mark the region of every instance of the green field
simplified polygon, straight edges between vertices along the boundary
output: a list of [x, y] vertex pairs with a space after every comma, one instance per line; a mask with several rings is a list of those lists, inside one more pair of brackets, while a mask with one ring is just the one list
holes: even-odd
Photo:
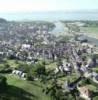
[[98, 27], [82, 27], [81, 30], [82, 31], [87, 33], [87, 35], [93, 36], [93, 37], [98, 39]]
[[83, 29], [87, 32], [94, 33], [98, 34], [98, 27], [86, 27]]
[[[4, 94], [0, 95], [0, 100], [51, 100], [50, 96], [48, 96], [42, 92], [43, 88], [45, 88], [45, 85], [39, 81], [31, 81], [33, 82], [25, 80], [24, 80], [19, 77], [20, 76], [9, 74], [2, 74], [7, 78], [8, 88], [7, 90]], [[5, 64], [7, 64], [12, 68], [17, 67], [21, 64], [24, 64], [24, 62], [20, 61], [6, 59], [5, 62], [6, 63], [0, 64], [0, 66], [5, 66]], [[48, 68], [46, 69], [51, 69], [53, 66], [53, 68], [55, 67], [55, 63], [52, 63], [46, 66]], [[7, 99], [4, 98], [7, 97]]]
[[[50, 100], [50, 97], [45, 95], [42, 91], [43, 87], [43, 84], [38, 81], [36, 81], [32, 82], [20, 79], [18, 76], [14, 76], [10, 74], [8, 75], [8, 74], [4, 76], [6, 76], [8, 85], [9, 85], [7, 90], [6, 94], [4, 94], [3, 93], [2, 98], [3, 96], [9, 98], [6, 100]], [[1, 100], [5, 100], [7, 99], [3, 99]]]

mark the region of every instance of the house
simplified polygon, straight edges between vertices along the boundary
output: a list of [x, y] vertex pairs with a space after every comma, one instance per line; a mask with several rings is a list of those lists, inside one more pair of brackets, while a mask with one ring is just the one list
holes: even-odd
[[91, 100], [91, 91], [85, 86], [78, 87], [80, 86], [77, 87], [77, 88], [80, 93], [80, 97], [84, 98], [86, 100]]
[[19, 75], [19, 77], [22, 73], [22, 71], [17, 70], [13, 70], [12, 73], [13, 74]]
[[70, 63], [66, 63], [66, 65], [63, 64], [63, 70], [66, 74], [71, 73], [72, 69], [71, 68], [71, 64]]
[[12, 73], [13, 74], [17, 75], [21, 78], [25, 80], [26, 78], [26, 73], [21, 72], [23, 71], [17, 70], [13, 70]]
[[82, 47], [88, 47], [88, 43], [82, 43], [82, 45], [81, 43]]
[[0, 52], [0, 56], [3, 56], [4, 54], [4, 52]]
[[80, 71], [82, 71], [84, 73], [88, 71], [87, 67], [83, 65], [82, 65], [80, 69]]
[[30, 44], [22, 44], [22, 49], [28, 49], [32, 46]]
[[25, 80], [26, 80], [26, 73], [22, 73], [21, 78]]
[[69, 81], [65, 81], [64, 86], [64, 88], [68, 90], [69, 91], [74, 90], [76, 87], [76, 85], [69, 85]]
[[82, 80], [82, 77], [80, 77], [74, 81], [70, 83], [70, 81], [69, 80], [64, 83], [65, 88], [66, 88], [71, 91], [75, 89], [76, 88], [78, 83]]
[[91, 75], [91, 77], [93, 81], [94, 82], [98, 84], [98, 74], [96, 72], [92, 72]]

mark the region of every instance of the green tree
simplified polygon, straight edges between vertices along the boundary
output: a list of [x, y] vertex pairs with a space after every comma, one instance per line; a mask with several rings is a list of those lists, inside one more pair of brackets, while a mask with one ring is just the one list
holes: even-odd
[[0, 91], [1, 93], [6, 91], [7, 87], [7, 81], [6, 77], [0, 75]]
[[42, 76], [46, 74], [45, 64], [43, 63], [38, 63], [34, 65], [31, 65], [29, 70], [27, 74], [27, 75], [30, 79], [31, 76], [33, 79], [33, 77], [42, 78]]

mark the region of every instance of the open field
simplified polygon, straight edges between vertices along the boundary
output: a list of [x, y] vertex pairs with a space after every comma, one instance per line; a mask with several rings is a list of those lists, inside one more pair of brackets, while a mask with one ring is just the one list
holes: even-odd
[[98, 27], [85, 27], [81, 28], [81, 32], [82, 30], [85, 34], [86, 32], [86, 35], [93, 37], [98, 39]]
[[[44, 84], [39, 82], [41, 81], [40, 80], [38, 81], [34, 81], [30, 82], [32, 81], [27, 81], [20, 78], [19, 76], [10, 74], [2, 74], [7, 78], [7, 82], [9, 86], [8, 85], [8, 89], [6, 93], [2, 95], [4, 96], [2, 97], [8, 97], [8, 100], [51, 100], [51, 98], [42, 92], [44, 86], [44, 88], [45, 88]], [[18, 67], [20, 63], [21, 64], [22, 64], [25, 62], [19, 61], [6, 59], [5, 63], [7, 63], [10, 67], [15, 68], [13, 67]], [[55, 69], [56, 65], [56, 63], [51, 63], [48, 65], [46, 65], [47, 70], [51, 70]], [[0, 66], [4, 66], [4, 64], [0, 64]], [[10, 98], [12, 99], [9, 99]]]
[[10, 75], [6, 74], [8, 75], [5, 75], [7, 79], [8, 84], [9, 86], [7, 91], [6, 96], [12, 98], [10, 99], [6, 99], [9, 100], [50, 100], [50, 97], [46, 96], [42, 91], [43, 84], [42, 84], [38, 81], [30, 82], [25, 80], [21, 80], [20, 78], [16, 76]]

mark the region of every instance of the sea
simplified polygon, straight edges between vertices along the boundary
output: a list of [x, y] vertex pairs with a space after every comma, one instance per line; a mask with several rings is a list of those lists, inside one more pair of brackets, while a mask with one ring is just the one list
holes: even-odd
[[66, 20], [98, 20], [98, 11], [77, 11], [75, 12], [76, 11], [72, 12], [56, 11], [53, 11], [51, 12], [31, 12], [27, 13], [29, 12], [25, 13], [27, 12], [22, 13], [24, 12], [17, 13], [19, 12], [15, 13], [0, 13], [0, 18], [4, 18], [11, 21], [13, 20], [13, 21], [17, 20], [15, 21], [19, 20], [17, 21], [26, 20], [42, 20], [51, 21]]

